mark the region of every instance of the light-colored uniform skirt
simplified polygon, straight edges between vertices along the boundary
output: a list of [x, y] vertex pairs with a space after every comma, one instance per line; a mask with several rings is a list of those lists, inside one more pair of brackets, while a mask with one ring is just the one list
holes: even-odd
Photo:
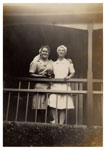
[[[65, 108], [70, 109], [74, 109], [73, 99], [71, 95], [72, 94], [65, 95], [67, 94], [51, 94], [49, 98], [48, 106], [49, 105], [51, 107], [56, 108], [57, 106], [57, 109], [67, 109]], [[53, 84], [51, 88], [51, 90], [58, 90], [56, 91], [60, 90], [64, 90], [69, 91], [71, 90], [70, 84], [67, 85], [66, 83], [55, 83], [57, 84]]]
[[[46, 94], [38, 93], [39, 94], [34, 94], [32, 102], [32, 109], [46, 109], [47, 105], [47, 103]], [[45, 90], [49, 88], [49, 84], [41, 83], [37, 83], [34, 88], [37, 89], [45, 89]]]

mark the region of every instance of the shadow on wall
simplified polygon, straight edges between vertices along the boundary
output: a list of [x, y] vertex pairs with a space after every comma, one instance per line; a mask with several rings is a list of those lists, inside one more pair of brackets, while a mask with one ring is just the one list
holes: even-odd
[[38, 54], [38, 51], [41, 46], [47, 44], [51, 47], [50, 59], [57, 60], [56, 47], [62, 44], [66, 45], [68, 47], [68, 51], [67, 58], [71, 58], [74, 64], [76, 72], [75, 76], [78, 77], [86, 77], [87, 75], [87, 42], [88, 35], [87, 31], [70, 28], [58, 27], [54, 26], [40, 25], [32, 25], [25, 24], [21, 25], [14, 25], [4, 26], [4, 74], [9, 76], [27, 76], [28, 74], [29, 65], [34, 56]]
[[[77, 29], [61, 27], [52, 26], [44, 25], [40, 25], [22, 24], [20, 25], [10, 25], [4, 26], [4, 30], [3, 34], [4, 40], [3, 39], [4, 57], [4, 74], [9, 76], [26, 76], [28, 75], [29, 65], [32, 60], [34, 56], [38, 54], [38, 51], [41, 46], [47, 44], [51, 47], [50, 59], [57, 60], [56, 47], [62, 44], [66, 45], [68, 48], [68, 53], [66, 57], [72, 59], [75, 67], [76, 72], [75, 77], [87, 77], [87, 59], [88, 39], [88, 35], [87, 31]], [[93, 69], [94, 77], [97, 78], [102, 78], [102, 69], [103, 65], [102, 61], [103, 53], [103, 45], [102, 41], [103, 39], [103, 35], [102, 30], [95, 30], [93, 33]]]

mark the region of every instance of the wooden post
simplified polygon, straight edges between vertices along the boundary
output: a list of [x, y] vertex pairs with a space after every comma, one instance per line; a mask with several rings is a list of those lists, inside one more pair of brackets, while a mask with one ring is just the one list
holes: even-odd
[[88, 126], [94, 125], [93, 124], [93, 85], [92, 81], [93, 77], [92, 66], [92, 38], [93, 26], [94, 25], [90, 24], [88, 26], [88, 66], [87, 79], [88, 77], [87, 89], [88, 93], [87, 91], [87, 122]]
[[[79, 124], [82, 125], [83, 125], [83, 112], [84, 114], [83, 109], [83, 94], [79, 94]], [[79, 90], [83, 90], [83, 83], [79, 83]]]

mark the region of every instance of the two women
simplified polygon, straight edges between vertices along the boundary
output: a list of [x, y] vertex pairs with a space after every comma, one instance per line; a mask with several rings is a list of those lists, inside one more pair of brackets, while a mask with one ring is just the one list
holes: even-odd
[[[67, 48], [63, 45], [62, 45], [57, 48], [57, 53], [58, 57], [57, 61], [51, 63], [51, 61], [48, 61], [49, 67], [45, 67], [43, 70], [43, 73], [44, 75], [46, 71], [47, 73], [49, 69], [52, 73], [53, 71], [54, 77], [59, 79], [60, 78], [66, 80], [70, 79], [74, 74], [75, 72], [74, 67], [72, 63], [72, 61], [70, 61], [66, 59], [65, 60], [65, 56], [67, 53]], [[74, 107], [72, 96], [70, 96], [69, 94], [68, 99], [66, 94], [50, 94], [49, 101], [48, 100], [48, 105], [50, 106], [52, 113], [53, 117], [53, 121], [51, 121], [51, 123], [55, 123], [60, 122], [58, 123], [63, 124], [65, 120], [65, 110], [68, 109], [73, 109]], [[70, 84], [67, 85], [66, 83], [54, 83], [53, 85], [52, 83], [51, 89], [54, 90], [71, 90]], [[40, 55], [42, 56], [38, 56], [34, 59], [41, 59], [39, 58], [43, 56], [40, 53]], [[39, 64], [37, 63], [39, 62], [35, 61], [36, 63], [34, 64]], [[48, 88], [47, 85], [46, 88]], [[39, 100], [40, 99], [36, 100], [39, 101]], [[57, 109], [57, 114], [56, 112]]]

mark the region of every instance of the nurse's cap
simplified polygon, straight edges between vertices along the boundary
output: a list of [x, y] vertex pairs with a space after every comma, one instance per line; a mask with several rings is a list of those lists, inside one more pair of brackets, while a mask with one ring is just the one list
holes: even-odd
[[64, 49], [67, 54], [67, 47], [63, 45], [61, 45], [57, 47], [57, 53], [60, 48], [64, 48]]

